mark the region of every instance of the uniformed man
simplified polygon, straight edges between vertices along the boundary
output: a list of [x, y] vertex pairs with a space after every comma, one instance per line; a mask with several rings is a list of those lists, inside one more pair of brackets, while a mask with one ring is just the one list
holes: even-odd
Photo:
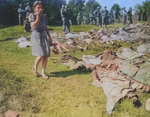
[[102, 20], [100, 11], [100, 7], [97, 7], [97, 8], [94, 13], [96, 18], [96, 24], [97, 26], [101, 26], [102, 28]]
[[131, 6], [128, 12], [128, 18], [129, 24], [130, 24], [134, 23], [132, 21], [132, 9]]
[[93, 25], [94, 25], [94, 16], [92, 11], [90, 11], [89, 17], [90, 21], [90, 24]]
[[19, 25], [22, 25], [25, 19], [25, 11], [22, 6], [22, 4], [20, 4], [19, 7], [18, 11], [19, 17], [18, 15], [19, 21]]
[[81, 17], [80, 13], [78, 13], [77, 20], [77, 24], [80, 25], [81, 25]]
[[124, 7], [123, 10], [123, 25], [127, 24], [127, 14], [126, 7]]
[[69, 16], [69, 12], [67, 8], [67, 6], [62, 5], [62, 9], [60, 10], [63, 23], [63, 28], [64, 34], [68, 34], [66, 33], [70, 32], [70, 27]]
[[83, 16], [83, 25], [87, 25], [87, 18], [85, 14]]
[[106, 7], [105, 5], [104, 10], [102, 10], [102, 25], [105, 25], [106, 28], [109, 22], [108, 19], [108, 14], [107, 5]]
[[29, 2], [28, 2], [25, 8], [26, 14], [26, 20], [31, 12], [31, 8], [29, 4]]

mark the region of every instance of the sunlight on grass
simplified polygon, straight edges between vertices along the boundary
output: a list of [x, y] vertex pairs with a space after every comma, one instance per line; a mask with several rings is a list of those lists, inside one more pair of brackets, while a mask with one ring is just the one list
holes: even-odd
[[[50, 78], [48, 80], [44, 80], [41, 76], [37, 78], [32, 74], [32, 68], [34, 64], [35, 57], [31, 55], [31, 47], [23, 48], [19, 48], [16, 43], [13, 42], [13, 40], [18, 38], [23, 35], [24, 36], [30, 36], [31, 32], [24, 32], [21, 26], [14, 26], [0, 29], [0, 85], [0, 113], [5, 111], [9, 109], [19, 112], [25, 117], [110, 117], [110, 116], [106, 114], [106, 108], [107, 98], [103, 92], [102, 88], [98, 88], [92, 85], [93, 79], [90, 71], [80, 70], [71, 70], [67, 67], [57, 62], [63, 54], [56, 55], [52, 53], [50, 58], [48, 64], [46, 72]], [[117, 104], [115, 108], [111, 117], [144, 117], [148, 117], [150, 113], [146, 111], [144, 106], [147, 98], [150, 97], [150, 94], [140, 94], [139, 98], [143, 105], [142, 107], [138, 108], [133, 107], [130, 99], [124, 99], [121, 104]], [[89, 48], [83, 52], [80, 50], [75, 49], [75, 52], [70, 52], [69, 54], [78, 58], [82, 58], [82, 55], [88, 54], [95, 55], [100, 53], [107, 49], [117, 50], [118, 48], [125, 47], [130, 47], [134, 48], [139, 45], [135, 42], [129, 43], [115, 42], [114, 46], [106, 44], [89, 45]], [[71, 26], [71, 30], [74, 32], [78, 32], [83, 31], [87, 32], [93, 29], [99, 30], [98, 26]], [[52, 31], [58, 31], [62, 33], [62, 26], [55, 27], [51, 27], [47, 27]], [[113, 24], [108, 26], [110, 28], [117, 27], [121, 27], [121, 24]], [[41, 75], [41, 63], [38, 70]]]

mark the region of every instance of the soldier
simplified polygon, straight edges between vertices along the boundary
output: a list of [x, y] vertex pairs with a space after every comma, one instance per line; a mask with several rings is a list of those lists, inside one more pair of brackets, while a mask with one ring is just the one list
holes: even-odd
[[25, 8], [26, 14], [26, 20], [31, 12], [31, 9], [29, 3], [30, 2], [28, 2]]
[[62, 19], [63, 22], [64, 20], [64, 14], [63, 13], [65, 9], [65, 6], [63, 4], [62, 7], [60, 11]]
[[81, 23], [81, 17], [80, 13], [78, 13], [77, 20], [77, 24], [80, 25]]
[[69, 12], [67, 8], [67, 6], [62, 5], [62, 9], [60, 10], [63, 23], [63, 28], [64, 34], [68, 34], [66, 33], [70, 32], [70, 27], [69, 16]]
[[108, 13], [107, 6], [103, 7], [106, 9], [102, 10], [102, 25], [105, 25], [106, 28], [108, 23], [109, 22], [108, 19]]
[[134, 23], [132, 21], [132, 9], [131, 6], [128, 12], [128, 18], [129, 24], [130, 24]]
[[126, 7], [124, 7], [123, 10], [123, 25], [127, 24], [127, 14]]
[[96, 11], [94, 12], [96, 19], [96, 24], [97, 26], [101, 26], [102, 28], [102, 20], [100, 11], [100, 7], [97, 7]]
[[20, 4], [19, 7], [18, 11], [19, 15], [19, 25], [22, 25], [25, 19], [25, 11], [22, 6], [22, 4]]
[[93, 25], [94, 23], [94, 16], [92, 11], [90, 11], [89, 18], [90, 20], [90, 24]]
[[87, 25], [87, 18], [85, 14], [83, 16], [83, 25]]

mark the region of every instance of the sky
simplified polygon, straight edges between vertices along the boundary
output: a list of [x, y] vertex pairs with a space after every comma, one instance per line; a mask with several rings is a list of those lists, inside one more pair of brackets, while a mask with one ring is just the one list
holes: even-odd
[[129, 7], [133, 7], [131, 8], [134, 9], [134, 7], [137, 3], [141, 5], [142, 5], [143, 1], [147, 1], [145, 0], [96, 0], [102, 7], [103, 9], [106, 5], [107, 7], [107, 9], [110, 10], [113, 5], [117, 3], [117, 5], [118, 3], [121, 8], [126, 7], [126, 10], [130, 9], [129, 8]]
[[[107, 7], [107, 9], [110, 10], [113, 5], [117, 3], [117, 5], [118, 3], [121, 8], [126, 7], [126, 10], [128, 10], [131, 6], [133, 10], [135, 8], [133, 7], [137, 4], [138, 4], [142, 5], [143, 1], [147, 1], [145, 0], [96, 0], [102, 7], [103, 9], [106, 5]], [[70, 0], [66, 0], [66, 3], [70, 2], [68, 1]], [[87, 1], [89, 0], [85, 0]]]

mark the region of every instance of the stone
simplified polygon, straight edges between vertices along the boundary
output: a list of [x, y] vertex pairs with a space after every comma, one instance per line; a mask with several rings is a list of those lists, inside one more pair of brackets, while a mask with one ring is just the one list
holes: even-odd
[[144, 69], [139, 69], [137, 73], [133, 78], [137, 81], [142, 83], [150, 85], [150, 78], [149, 80], [150, 75], [149, 71], [148, 71]]
[[117, 56], [122, 59], [127, 60], [132, 60], [136, 58], [138, 58], [145, 55], [146, 54], [140, 53], [138, 53], [134, 51], [129, 48], [125, 48], [120, 52], [122, 53], [117, 52]]
[[140, 53], [146, 53], [150, 52], [150, 43], [146, 43], [148, 44], [143, 44], [137, 47], [137, 52]]
[[141, 45], [137, 48], [137, 52], [141, 53], [145, 53], [147, 50], [146, 45], [143, 44]]
[[135, 75], [139, 69], [139, 68], [131, 64], [127, 61], [119, 59], [115, 59], [115, 63], [119, 65], [120, 67], [121, 72], [122, 72], [132, 77], [135, 76]]

